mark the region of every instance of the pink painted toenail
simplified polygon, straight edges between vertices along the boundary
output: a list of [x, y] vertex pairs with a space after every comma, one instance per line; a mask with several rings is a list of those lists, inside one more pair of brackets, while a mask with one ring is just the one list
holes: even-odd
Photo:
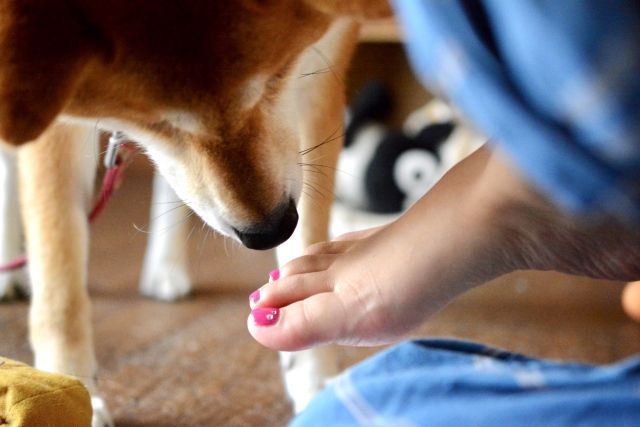
[[260, 326], [270, 326], [275, 324], [278, 322], [280, 311], [279, 309], [271, 308], [260, 308], [252, 310], [251, 314], [253, 318], [254, 324]]
[[271, 271], [269, 275], [270, 279], [270, 281], [275, 281], [279, 279], [280, 277], [280, 272], [277, 268], [276, 270]]
[[260, 290], [256, 290], [251, 294], [249, 299], [251, 303], [255, 304], [259, 301], [260, 297]]

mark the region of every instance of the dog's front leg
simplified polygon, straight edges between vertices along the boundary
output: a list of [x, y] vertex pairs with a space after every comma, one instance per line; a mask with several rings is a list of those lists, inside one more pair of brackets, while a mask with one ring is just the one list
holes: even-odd
[[103, 401], [98, 395], [95, 379], [97, 369], [92, 336], [90, 303], [87, 290], [88, 234], [87, 212], [91, 197], [89, 189], [95, 172], [95, 151], [97, 136], [94, 129], [64, 124], [54, 124], [35, 142], [19, 149], [20, 194], [26, 238], [29, 272], [31, 277], [32, 295], [29, 323], [31, 344], [35, 354], [35, 366], [39, 369], [76, 376], [85, 383], [91, 393], [94, 406], [93, 427], [112, 426]]
[[[358, 25], [346, 18], [335, 22], [326, 35], [303, 55], [296, 71], [297, 84], [293, 92], [296, 98], [296, 108], [300, 115], [300, 133], [302, 141], [303, 194], [298, 205], [300, 220], [294, 235], [277, 250], [280, 266], [301, 254], [305, 248], [315, 243], [327, 241], [331, 208], [334, 197], [334, 185], [335, 167], [343, 144], [345, 93], [345, 81], [347, 69], [358, 38]], [[339, 372], [334, 347], [330, 346], [292, 353], [286, 352], [281, 353], [281, 362], [286, 388], [293, 402], [295, 411], [300, 412], [317, 392], [324, 388], [327, 382]]]
[[188, 295], [191, 285], [188, 269], [186, 243], [188, 239], [190, 209], [176, 194], [164, 177], [156, 173], [153, 183], [153, 191], [148, 240], [139, 287], [141, 293], [145, 296], [165, 301], [175, 301]]
[[[22, 229], [17, 191], [17, 161], [15, 148], [0, 146], [0, 264], [5, 264], [19, 257], [22, 252]], [[23, 269], [19, 269], [11, 271], [0, 273], [0, 300], [11, 300], [19, 297], [27, 292], [26, 280]]]

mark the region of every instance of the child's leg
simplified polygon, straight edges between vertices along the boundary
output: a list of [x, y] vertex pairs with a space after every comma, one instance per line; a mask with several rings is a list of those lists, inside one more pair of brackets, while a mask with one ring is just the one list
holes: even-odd
[[[593, 224], [578, 223], [563, 215], [542, 199], [517, 176], [501, 157], [482, 148], [447, 173], [440, 182], [400, 219], [380, 229], [347, 235], [331, 242], [312, 246], [304, 255], [282, 267], [280, 279], [264, 286], [253, 297], [253, 306], [258, 309], [249, 318], [249, 330], [258, 341], [273, 349], [294, 350], [333, 342], [348, 345], [376, 345], [398, 341], [461, 293], [507, 272], [519, 269], [550, 269], [595, 277], [620, 279], [639, 277], [640, 255], [638, 235], [612, 222]], [[272, 306], [281, 310], [263, 311]]]

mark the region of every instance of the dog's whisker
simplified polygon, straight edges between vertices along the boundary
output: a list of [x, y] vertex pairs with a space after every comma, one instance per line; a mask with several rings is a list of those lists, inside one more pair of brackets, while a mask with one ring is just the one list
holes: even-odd
[[312, 46], [312, 49], [324, 60], [327, 65], [327, 66], [335, 78], [339, 85], [344, 86], [344, 82], [339, 78], [335, 70], [333, 65], [320, 49], [315, 46]]
[[304, 172], [312, 173], [323, 176], [324, 177], [328, 179], [330, 178], [327, 174], [326, 172], [319, 168], [315, 165], [307, 164], [303, 164], [302, 167]]
[[329, 200], [329, 195], [334, 199], [338, 200], [338, 201], [342, 202], [342, 201], [336, 192], [332, 190], [325, 186], [320, 185], [316, 183], [316, 186], [320, 188], [322, 190], [324, 190], [324, 193], [317, 188], [311, 185], [311, 184], [307, 182], [303, 182], [303, 184], [312, 189], [322, 196], [324, 200]]
[[230, 258], [230, 255], [227, 248], [227, 240], [228, 240], [225, 235], [224, 241], [223, 239], [223, 244], [226, 256], [229, 258]]
[[325, 154], [323, 155], [322, 155], [312, 159], [306, 160], [303, 163], [309, 164], [320, 161], [320, 160], [325, 159], [328, 155], [329, 154]]
[[325, 74], [332, 71], [331, 68], [327, 67], [313, 72], [301, 74], [298, 78], [302, 78], [314, 75], [321, 74]]
[[300, 152], [301, 155], [304, 156], [319, 148], [332, 142], [338, 140], [343, 137], [344, 137], [344, 132], [339, 135], [334, 137], [334, 136], [339, 130], [343, 128], [342, 124], [338, 129], [332, 133], [329, 137], [322, 142], [314, 146], [301, 151]]
[[[197, 263], [195, 269], [195, 271], [200, 271], [202, 264], [203, 257], [203, 253], [208, 234], [209, 234], [209, 230], [208, 229], [203, 240], [202, 239], [200, 243], [198, 246], [198, 250]], [[200, 220], [202, 224], [199, 231], [198, 235], [201, 236], [204, 229], [207, 224], [204, 221]]]
[[[326, 201], [327, 196], [319, 190], [312, 185], [308, 180], [303, 180], [302, 183], [303, 188], [302, 193], [308, 196], [313, 199], [309, 192], [304, 191], [305, 186], [312, 189], [316, 192], [322, 195]], [[317, 182], [312, 183], [323, 190], [327, 193], [332, 195], [338, 201], [342, 202], [338, 194], [330, 188]], [[300, 181], [289, 178], [287, 181], [293, 181], [297, 183]], [[322, 172], [317, 172], [320, 173]]]
[[301, 151], [301, 153], [305, 152], [305, 153], [310, 150], [313, 150], [319, 146], [320, 146], [325, 143], [336, 135], [336, 133], [340, 131], [344, 126], [345, 125], [341, 124], [332, 133], [319, 144], [315, 146], [305, 150]]
[[[319, 144], [314, 147], [311, 147], [311, 151], [312, 150], [321, 145], [332, 139], [340, 130], [344, 128], [344, 124], [340, 124], [332, 133]], [[308, 151], [309, 149], [305, 150], [302, 151]]]
[[344, 134], [342, 134], [338, 136], [337, 137], [326, 140], [319, 144], [310, 148], [300, 151], [301, 156], [303, 156], [307, 155], [321, 147], [327, 145], [332, 142], [338, 140], [344, 136]]
[[183, 205], [191, 208], [191, 206], [193, 203], [189, 200], [185, 200], [179, 197], [178, 198], [178, 199], [170, 201], [157, 202], [153, 202], [149, 203], [152, 205], [169, 204], [182, 203]]
[[311, 190], [315, 193], [319, 195], [325, 200], [327, 200], [327, 195], [325, 194], [320, 190], [314, 186], [306, 182], [302, 184]]
[[[202, 257], [205, 245], [210, 234], [212, 230], [212, 228], [210, 227], [208, 227], [201, 246], [199, 253], [199, 263], [202, 259]], [[207, 224], [203, 222], [204, 226], [205, 225]]]
[[324, 212], [324, 209], [320, 203], [309, 193], [304, 190], [302, 190], [302, 193], [305, 195], [312, 201]]
[[303, 171], [308, 173], [309, 174], [314, 174], [313, 176], [309, 176], [309, 178], [315, 178], [322, 177], [328, 180], [332, 180], [332, 177], [331, 177], [324, 171], [315, 165], [305, 165], [307, 166], [303, 166]]
[[174, 228], [178, 225], [189, 219], [189, 218], [195, 214], [195, 213], [196, 212], [192, 211], [186, 215], [178, 221], [162, 230], [159, 230], [158, 233], [163, 233], [168, 231]]
[[[316, 174], [324, 177], [328, 179], [329, 178], [326, 173], [323, 172], [323, 171], [311, 169], [304, 169], [304, 171], [309, 173], [310, 174]], [[360, 180], [361, 182], [362, 178], [355, 176], [343, 171], [336, 169], [336, 172], [340, 172], [354, 179]], [[320, 182], [314, 180], [314, 184], [320, 185]], [[334, 195], [338, 196], [335, 193], [335, 188], [334, 186], [334, 190], [330, 190], [334, 193]], [[311, 176], [307, 176], [306, 178], [311, 178]], [[325, 187], [328, 191], [330, 189], [326, 187]]]
[[315, 182], [311, 183], [308, 181], [306, 181], [302, 184], [311, 185], [313, 184], [314, 186], [323, 190], [328, 194], [335, 196], [335, 191], [334, 193], [333, 187], [331, 187], [321, 184], [323, 183]]
[[349, 173], [345, 171], [337, 168], [338, 167], [318, 163], [300, 162], [301, 163], [297, 163], [301, 166], [307, 166], [317, 168], [325, 168], [333, 170], [337, 172], [345, 173], [347, 174]]
[[[148, 230], [148, 228], [151, 223], [156, 220], [162, 216], [167, 214], [174, 210], [181, 208], [186, 205], [183, 205], [173, 208], [168, 211], [161, 214], [154, 218], [141, 228], [134, 224], [133, 225], [137, 232], [132, 238], [136, 236], [138, 232], [139, 233], [149, 234], [152, 232]], [[189, 213], [175, 223], [163, 229], [155, 231], [159, 234], [164, 233], [178, 225], [196, 213], [194, 211], [190, 211]], [[146, 230], [143, 228], [147, 228]]]
[[312, 171], [308, 171], [311, 173], [315, 173], [315, 175], [311, 176], [307, 176], [303, 178], [303, 184], [313, 184], [328, 190], [330, 188], [322, 181], [329, 180], [329, 177], [325, 174], [321, 172]]
[[[316, 182], [315, 185], [325, 191], [326, 193], [331, 195], [332, 197], [340, 202], [342, 202], [342, 201], [338, 194], [335, 192], [333, 188], [328, 187]], [[307, 181], [303, 181], [303, 185], [311, 186], [311, 184]], [[313, 187], [315, 190], [319, 192], [317, 188]], [[323, 196], [328, 197], [324, 193]]]
[[307, 191], [304, 189], [302, 189], [301, 192], [303, 195], [307, 197], [311, 200], [315, 202], [315, 200], [311, 194]]
[[314, 174], [315, 177], [323, 177], [327, 179], [329, 179], [330, 178], [328, 174], [324, 171], [308, 166], [307, 167], [303, 167], [303, 171], [309, 174]]
[[309, 170], [307, 175], [303, 178], [303, 182], [308, 183], [312, 183], [316, 185], [321, 185], [323, 181], [328, 180], [329, 180], [329, 178], [325, 173], [317, 171]]
[[[156, 221], [157, 220], [163, 216], [183, 207], [186, 206], [188, 207], [188, 204], [183, 202], [183, 203], [178, 206], [176, 206], [164, 212], [149, 220], [144, 226], [140, 227], [134, 224], [135, 228], [142, 232], [147, 232], [143, 229], [148, 229], [152, 222]], [[164, 202], [160, 202], [158, 203], [162, 203]]]

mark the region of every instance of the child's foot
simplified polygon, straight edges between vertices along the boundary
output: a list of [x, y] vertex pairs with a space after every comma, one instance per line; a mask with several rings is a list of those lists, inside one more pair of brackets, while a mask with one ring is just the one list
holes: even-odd
[[402, 217], [389, 225], [373, 230], [347, 234], [331, 242], [314, 245], [303, 256], [288, 263], [279, 271], [280, 277], [252, 295], [252, 314], [249, 319], [249, 330], [258, 341], [271, 348], [282, 350], [297, 350], [329, 343], [349, 345], [379, 345], [393, 342], [402, 338], [460, 293], [484, 281], [485, 277], [473, 281], [463, 280], [467, 269], [452, 261], [466, 260], [470, 265], [483, 233], [480, 224], [484, 221], [481, 209], [475, 212], [470, 211], [476, 187], [474, 182], [454, 192], [446, 188], [451, 185], [457, 186], [473, 179], [473, 174], [481, 174], [489, 158], [485, 149], [465, 161], [468, 173], [452, 173]]
[[518, 269], [545, 269], [609, 279], [628, 280], [640, 278], [640, 236], [612, 221], [595, 224], [578, 222], [561, 213], [532, 190], [496, 155], [491, 155], [487, 149], [480, 149], [447, 173], [436, 186], [398, 220], [382, 228], [349, 234], [330, 242], [311, 246], [303, 256], [288, 263], [279, 272], [280, 277], [251, 295], [252, 313], [248, 320], [249, 330], [256, 340], [270, 348], [291, 351], [332, 343], [347, 345], [375, 345], [391, 343], [400, 340], [461, 293], [505, 273]]

